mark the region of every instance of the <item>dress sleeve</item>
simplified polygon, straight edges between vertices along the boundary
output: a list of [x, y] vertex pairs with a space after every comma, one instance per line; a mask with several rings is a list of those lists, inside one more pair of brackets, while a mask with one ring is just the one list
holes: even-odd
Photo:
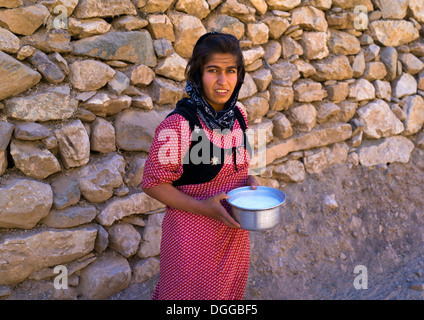
[[190, 145], [190, 128], [188, 123], [182, 115], [174, 114], [164, 119], [156, 129], [153, 141], [144, 167], [141, 188], [152, 188], [160, 184], [167, 183], [171, 183], [179, 178], [183, 172], [182, 160], [184, 156], [189, 149]]

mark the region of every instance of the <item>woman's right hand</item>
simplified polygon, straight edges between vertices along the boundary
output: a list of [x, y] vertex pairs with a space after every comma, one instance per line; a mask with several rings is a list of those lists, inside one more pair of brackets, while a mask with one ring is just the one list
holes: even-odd
[[202, 204], [201, 209], [201, 214], [213, 219], [223, 222], [227, 226], [231, 228], [241, 228], [240, 224], [234, 219], [222, 205], [220, 202], [222, 200], [231, 198], [224, 192], [222, 192], [206, 199], [201, 201]]

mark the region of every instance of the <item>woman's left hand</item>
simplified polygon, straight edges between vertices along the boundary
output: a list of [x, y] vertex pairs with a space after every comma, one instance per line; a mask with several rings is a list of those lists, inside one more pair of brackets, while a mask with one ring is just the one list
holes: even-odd
[[257, 188], [258, 184], [257, 180], [253, 177], [255, 176], [249, 175], [247, 181], [246, 185], [251, 187], [251, 189], [255, 190]]

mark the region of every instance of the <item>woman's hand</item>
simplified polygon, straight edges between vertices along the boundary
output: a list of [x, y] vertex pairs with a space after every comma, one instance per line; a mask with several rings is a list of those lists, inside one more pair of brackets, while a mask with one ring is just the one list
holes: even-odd
[[[221, 204], [220, 201], [224, 199], [229, 199], [230, 196], [223, 192], [213, 196], [207, 199], [202, 201], [203, 206], [202, 210], [202, 214], [211, 218], [222, 222], [226, 225], [231, 228], [241, 228], [240, 224], [233, 218]], [[253, 190], [257, 188], [258, 184], [257, 180], [253, 176], [249, 175], [246, 184], [252, 188]]]
[[227, 226], [231, 228], [241, 228], [240, 224], [230, 215], [220, 202], [222, 200], [231, 198], [226, 193], [222, 192], [206, 199], [201, 201], [202, 205], [201, 214], [213, 219], [223, 222]]
[[259, 184], [258, 183], [256, 179], [253, 177], [255, 176], [249, 175], [247, 180], [246, 185], [251, 187], [251, 189], [255, 190]]

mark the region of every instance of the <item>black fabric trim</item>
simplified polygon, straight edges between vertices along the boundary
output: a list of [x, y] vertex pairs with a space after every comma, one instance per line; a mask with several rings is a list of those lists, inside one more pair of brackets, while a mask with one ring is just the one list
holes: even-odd
[[[189, 185], [205, 183], [211, 181], [216, 177], [222, 168], [226, 154], [233, 154], [233, 158], [235, 170], [238, 170], [236, 163], [236, 152], [240, 152], [238, 148], [245, 148], [251, 156], [251, 148], [245, 132], [247, 128], [247, 126], [243, 116], [238, 107], [235, 108], [235, 114], [243, 132], [243, 139], [244, 143], [240, 146], [229, 149], [223, 149], [218, 147], [209, 140], [202, 129], [198, 134], [195, 130], [195, 126], [202, 128], [201, 124], [196, 111], [196, 107], [189, 99], [185, 98], [178, 102], [176, 107], [167, 117], [177, 113], [182, 116], [188, 121], [192, 136], [192, 141], [189, 149], [183, 159], [183, 173], [180, 178], [172, 183], [173, 186]], [[198, 151], [195, 149], [198, 144], [205, 141], [202, 139], [207, 139], [210, 146], [208, 155], [202, 155], [203, 150], [200, 147]], [[194, 152], [199, 157], [197, 158], [203, 160], [199, 163], [193, 163], [189, 156]], [[208, 162], [212, 157], [216, 157], [219, 161], [214, 164]]]

